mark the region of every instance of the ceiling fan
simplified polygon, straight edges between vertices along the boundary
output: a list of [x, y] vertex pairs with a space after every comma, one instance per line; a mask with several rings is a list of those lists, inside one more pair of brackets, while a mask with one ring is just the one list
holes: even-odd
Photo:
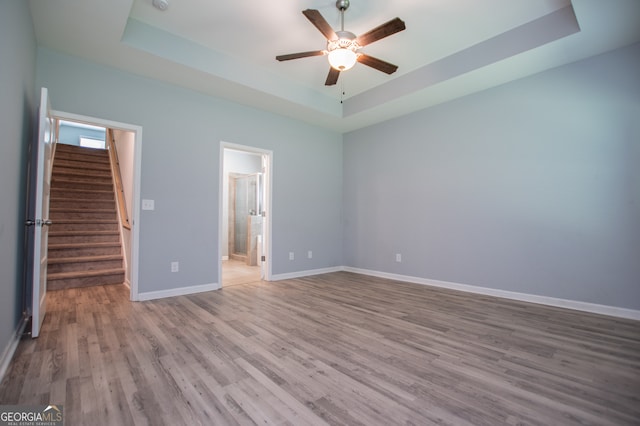
[[337, 0], [336, 7], [341, 13], [341, 31], [334, 31], [318, 10], [307, 9], [302, 12], [305, 16], [327, 39], [327, 49], [275, 56], [278, 61], [284, 61], [301, 58], [316, 56], [328, 55], [328, 59], [331, 67], [324, 85], [330, 86], [336, 84], [341, 71], [345, 71], [351, 68], [358, 62], [390, 75], [397, 70], [397, 66], [366, 54], [359, 52], [362, 47], [406, 29], [405, 24], [400, 18], [393, 19], [359, 36], [344, 30], [344, 12], [349, 8], [350, 0]]

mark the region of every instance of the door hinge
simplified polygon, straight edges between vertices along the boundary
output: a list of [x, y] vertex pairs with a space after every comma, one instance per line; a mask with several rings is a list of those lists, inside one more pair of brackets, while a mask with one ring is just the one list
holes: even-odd
[[264, 256], [261, 256], [261, 261], [264, 262], [266, 261], [266, 256], [262, 255]]

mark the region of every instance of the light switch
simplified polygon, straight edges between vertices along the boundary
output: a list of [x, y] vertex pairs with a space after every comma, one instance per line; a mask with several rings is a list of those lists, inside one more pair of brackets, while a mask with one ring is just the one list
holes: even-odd
[[155, 206], [154, 204], [154, 200], [147, 199], [143, 199], [142, 202], [142, 210], [154, 210]]

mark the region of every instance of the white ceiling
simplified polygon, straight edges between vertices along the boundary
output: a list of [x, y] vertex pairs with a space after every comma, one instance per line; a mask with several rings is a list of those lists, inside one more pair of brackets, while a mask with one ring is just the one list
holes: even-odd
[[396, 73], [387, 75], [361, 64], [341, 74], [337, 86], [325, 87], [324, 82], [329, 68], [326, 57], [320, 56], [282, 62], [275, 61], [276, 55], [326, 48], [324, 37], [300, 12], [306, 8], [317, 9], [335, 29], [339, 29], [340, 19], [334, 0], [239, 0], [229, 1], [203, 0], [171, 0], [167, 11], [159, 11], [152, 6], [152, 0], [29, 0], [39, 45], [131, 72], [289, 116], [342, 132], [349, 131], [545, 70], [640, 41], [640, 0], [353, 0], [345, 15], [345, 29], [357, 35], [398, 16], [406, 22], [406, 30], [366, 46], [363, 52], [400, 66]]

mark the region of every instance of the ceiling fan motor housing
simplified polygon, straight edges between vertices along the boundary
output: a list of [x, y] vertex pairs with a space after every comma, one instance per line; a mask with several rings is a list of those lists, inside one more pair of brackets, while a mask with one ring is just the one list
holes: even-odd
[[336, 3], [336, 8], [341, 11], [343, 11], [347, 10], [350, 4], [350, 1], [348, 0], [337, 0]]
[[343, 40], [348, 41], [350, 42], [355, 40], [357, 36], [353, 33], [348, 31], [336, 31], [336, 35], [337, 35], [339, 40]]

